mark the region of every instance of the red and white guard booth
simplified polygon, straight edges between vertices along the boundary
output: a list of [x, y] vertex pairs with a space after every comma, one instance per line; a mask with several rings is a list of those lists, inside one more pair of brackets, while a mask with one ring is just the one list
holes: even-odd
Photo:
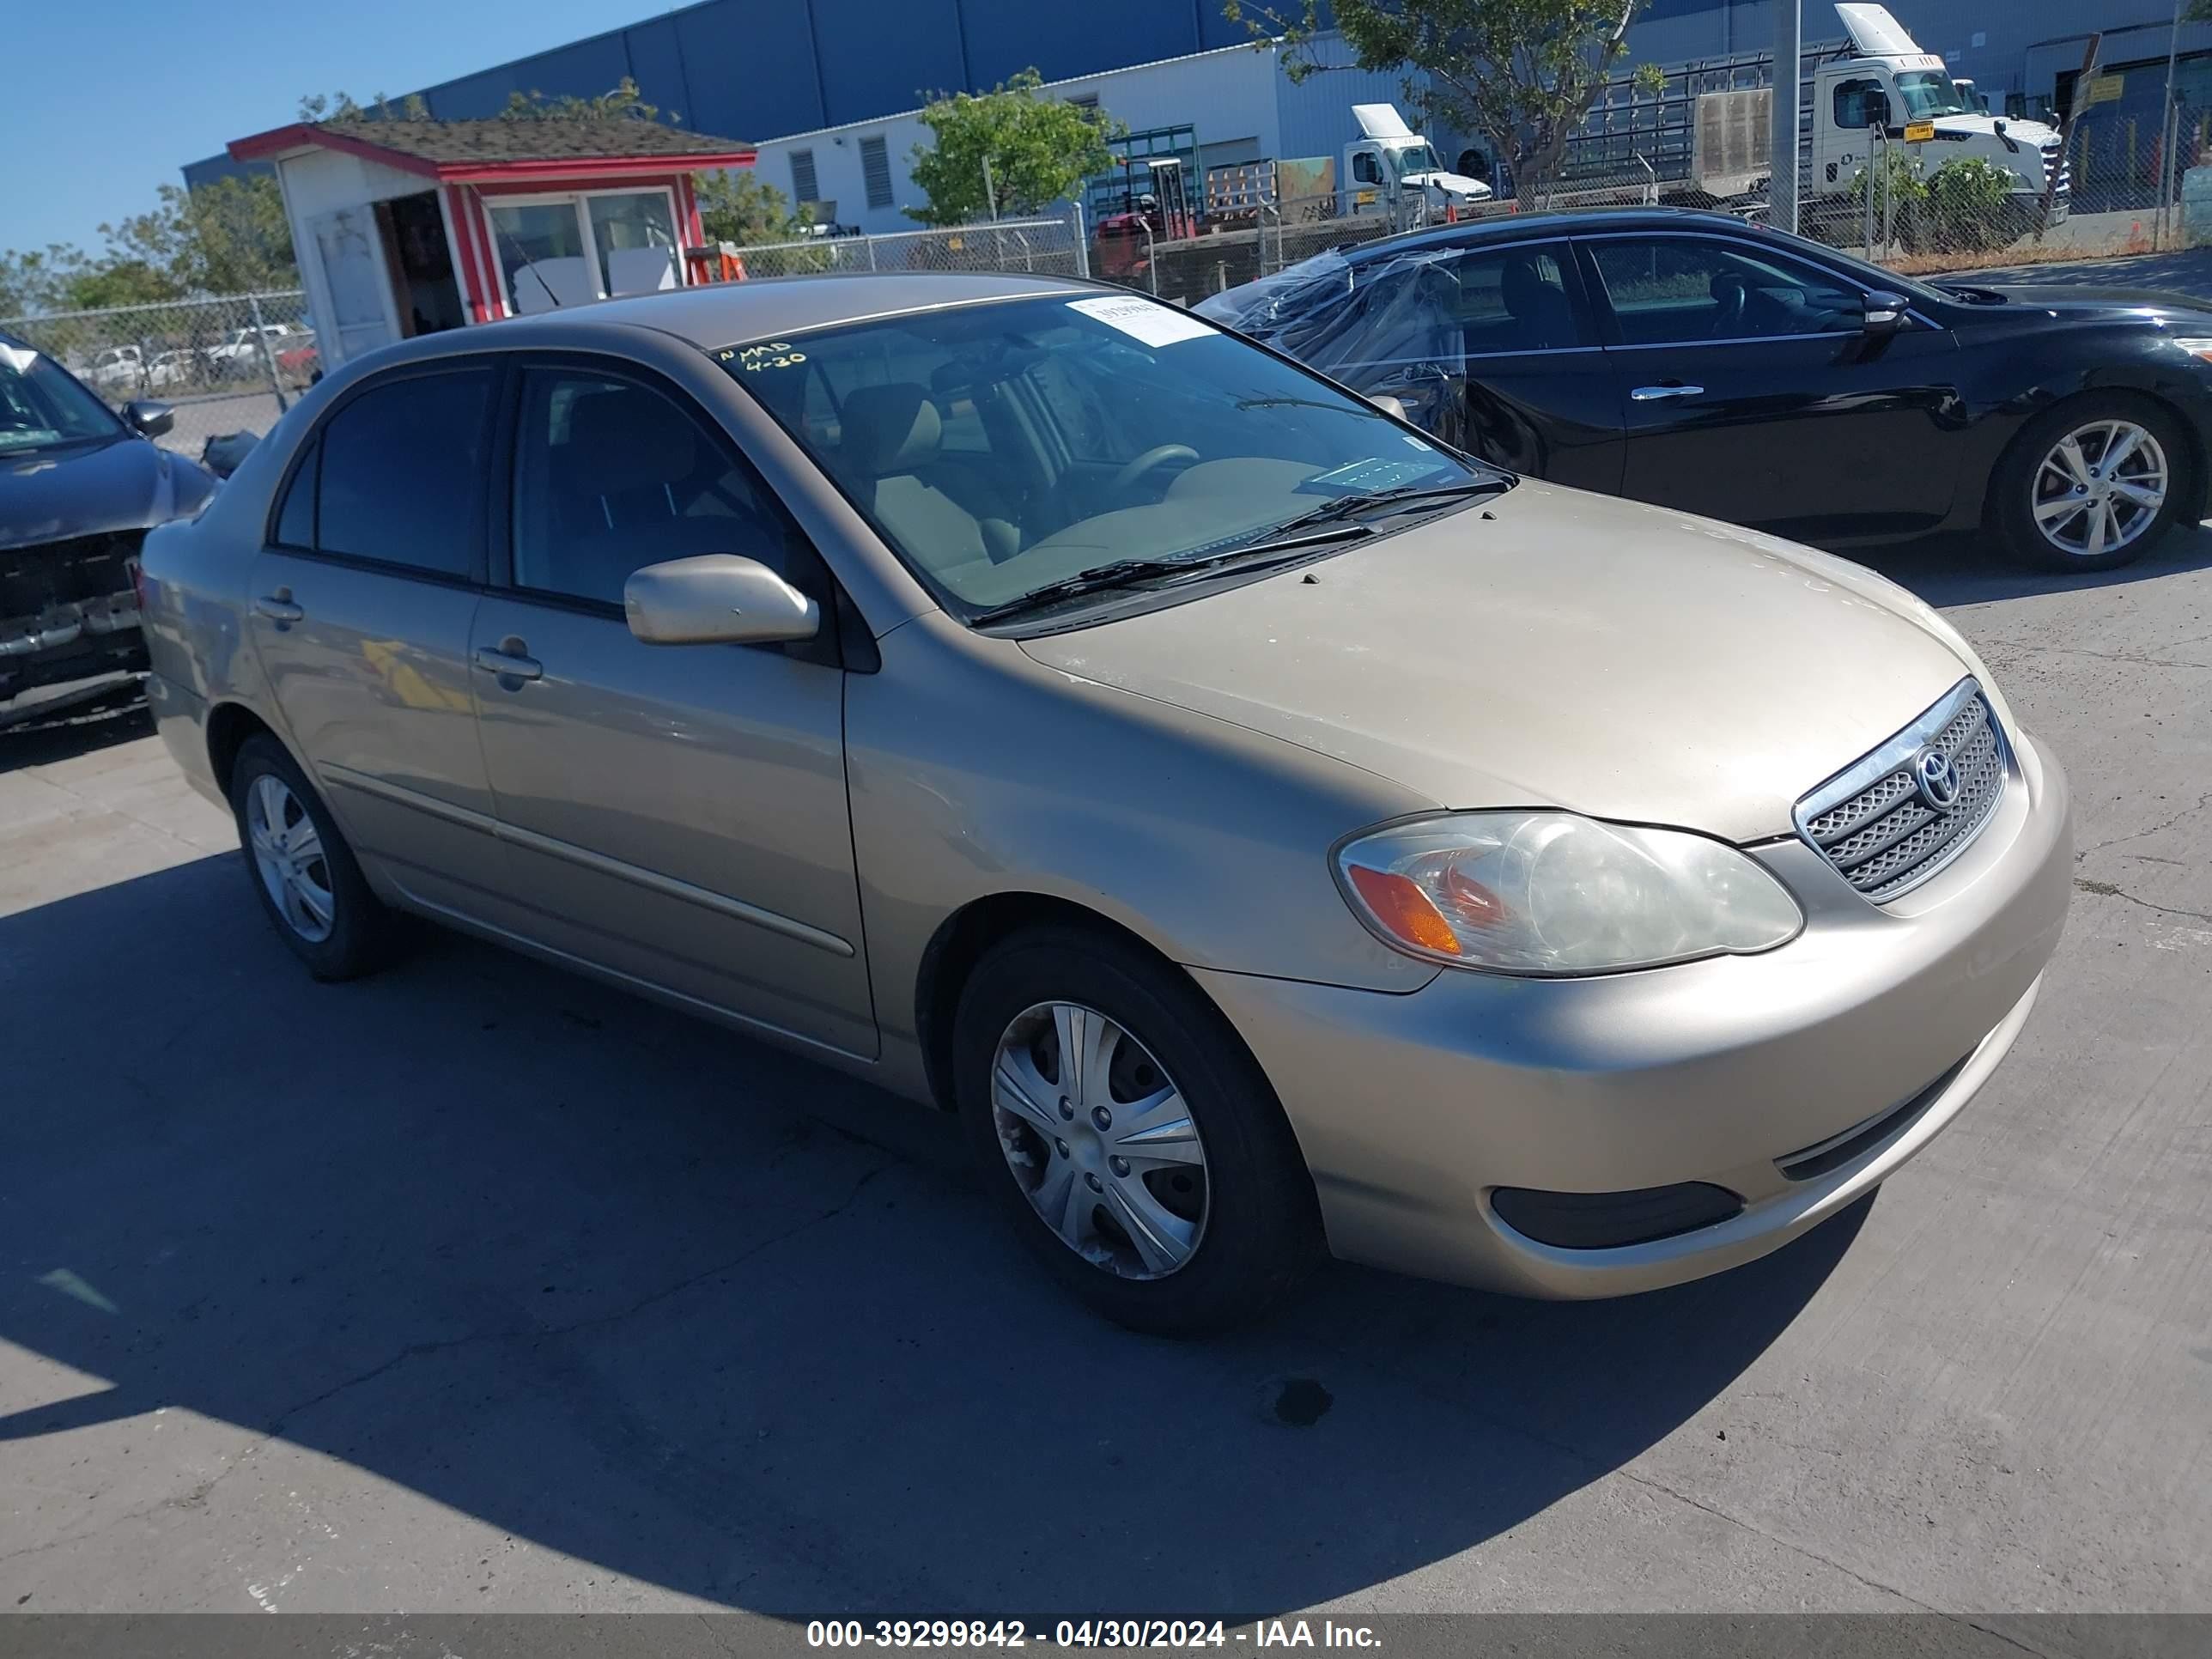
[[703, 243], [692, 174], [754, 164], [752, 147], [645, 121], [346, 119], [287, 126], [230, 143], [234, 160], [271, 161], [276, 173], [325, 368], [399, 338], [605, 297], [683, 286], [696, 279], [684, 252]]

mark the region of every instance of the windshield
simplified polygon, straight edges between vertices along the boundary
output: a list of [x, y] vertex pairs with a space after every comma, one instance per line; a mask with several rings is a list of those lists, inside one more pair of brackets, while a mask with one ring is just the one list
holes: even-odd
[[0, 454], [73, 442], [114, 438], [125, 430], [99, 399], [40, 353], [0, 343]]
[[959, 306], [818, 330], [718, 351], [723, 367], [767, 407], [863, 512], [908, 566], [963, 617], [1000, 607], [1082, 574], [1127, 561], [1212, 560], [1337, 502], [1382, 493], [1494, 482], [1503, 476], [1455, 457], [1346, 393], [1179, 309], [1139, 296], [1086, 293]]
[[1900, 72], [1896, 78], [1897, 88], [1909, 118], [1918, 119], [1973, 112], [1971, 106], [1957, 88], [1948, 72], [1937, 70]]
[[1433, 148], [1426, 140], [1395, 147], [1393, 151], [1400, 177], [1414, 173], [1443, 171], [1441, 162]]

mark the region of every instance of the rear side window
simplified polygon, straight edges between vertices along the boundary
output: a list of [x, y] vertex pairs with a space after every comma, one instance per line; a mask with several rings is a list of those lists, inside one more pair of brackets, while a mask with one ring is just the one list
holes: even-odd
[[320, 448], [319, 440], [311, 441], [293, 474], [276, 523], [274, 539], [277, 545], [304, 550], [314, 548], [314, 520]]
[[[317, 438], [319, 484], [313, 545], [318, 550], [409, 567], [430, 574], [463, 579], [474, 574], [482, 537], [490, 375], [487, 370], [470, 370], [417, 376], [377, 385], [346, 404], [324, 426]], [[289, 529], [295, 506], [288, 496], [280, 530]]]

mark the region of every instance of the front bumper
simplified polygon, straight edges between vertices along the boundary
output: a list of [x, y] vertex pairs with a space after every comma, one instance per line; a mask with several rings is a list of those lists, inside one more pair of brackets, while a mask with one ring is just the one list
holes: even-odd
[[[46, 607], [37, 616], [0, 620], [0, 719], [66, 702], [73, 687], [96, 687], [118, 673], [142, 671], [148, 662], [135, 595], [126, 592]], [[48, 694], [33, 700], [34, 691]]]
[[[1448, 970], [1411, 994], [1379, 994], [1204, 969], [1194, 970], [1269, 1073], [1313, 1172], [1332, 1250], [1346, 1260], [1540, 1297], [1601, 1297], [1640, 1291], [1692, 1279], [1761, 1256], [1847, 1206], [1929, 1143], [1984, 1083], [2023, 1028], [2062, 931], [2072, 884], [2072, 807], [2063, 774], [2029, 737], [2014, 732], [2014, 770], [2005, 798], [1972, 848], [1927, 884], [1885, 907], [1869, 903], [1802, 842], [1777, 842], [1751, 850], [1798, 896], [1808, 926], [1796, 941], [1768, 953], [1577, 981], [1528, 980]], [[1742, 1198], [1732, 1218], [1651, 1242], [1576, 1249], [1543, 1243], [1508, 1226], [1492, 1200], [1500, 1187], [1555, 1194], [1628, 1194], [1677, 1183], [1711, 1183]]]

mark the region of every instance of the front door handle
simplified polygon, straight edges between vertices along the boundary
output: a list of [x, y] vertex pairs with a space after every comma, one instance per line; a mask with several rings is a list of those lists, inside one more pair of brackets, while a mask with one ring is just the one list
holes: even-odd
[[1632, 401], [1644, 403], [1689, 398], [1702, 396], [1705, 390], [1702, 386], [1670, 383], [1662, 385], [1638, 387], [1630, 393]]
[[511, 637], [501, 641], [501, 647], [478, 647], [472, 653], [472, 664], [477, 670], [497, 676], [503, 681], [534, 681], [543, 677], [542, 664], [526, 654], [526, 648], [520, 639]]
[[257, 614], [282, 624], [296, 623], [303, 619], [304, 612], [301, 607], [291, 601], [289, 587], [278, 587], [272, 595], [257, 597], [253, 602], [253, 608]]

